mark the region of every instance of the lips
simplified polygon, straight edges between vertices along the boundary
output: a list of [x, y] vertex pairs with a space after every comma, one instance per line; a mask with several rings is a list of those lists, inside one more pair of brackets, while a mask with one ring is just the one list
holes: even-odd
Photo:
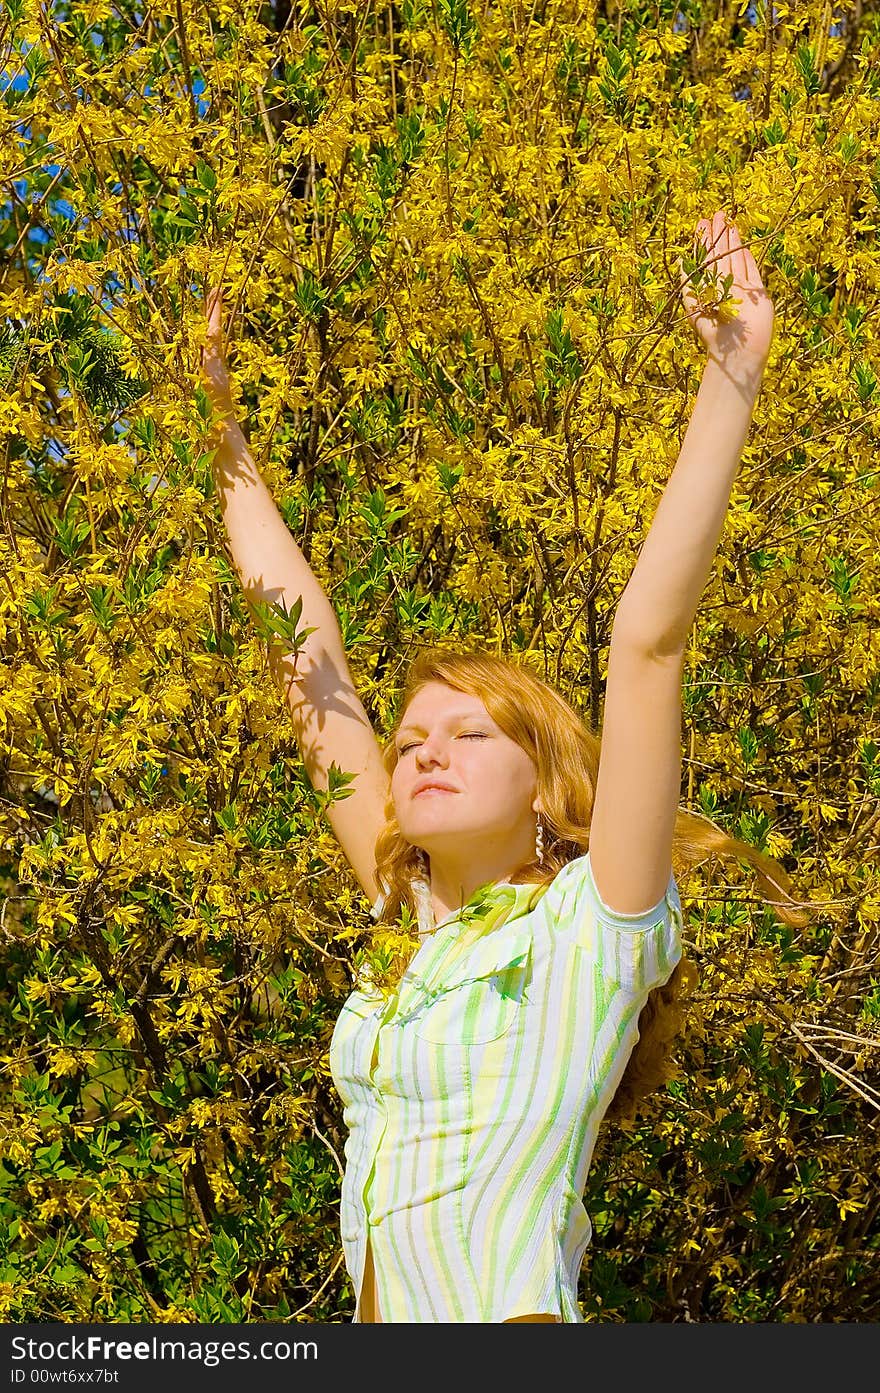
[[441, 792], [450, 793], [457, 792], [457, 789], [440, 781], [427, 781], [416, 786], [412, 796], [416, 797], [423, 793], [430, 792]]

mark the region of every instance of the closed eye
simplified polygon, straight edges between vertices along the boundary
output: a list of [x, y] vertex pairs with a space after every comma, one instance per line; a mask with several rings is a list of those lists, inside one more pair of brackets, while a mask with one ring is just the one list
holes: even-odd
[[[467, 732], [462, 734], [459, 738], [470, 738], [483, 739], [488, 738], [486, 732]], [[399, 748], [398, 755], [400, 757], [406, 754], [409, 750], [413, 748], [415, 742], [411, 742]]]

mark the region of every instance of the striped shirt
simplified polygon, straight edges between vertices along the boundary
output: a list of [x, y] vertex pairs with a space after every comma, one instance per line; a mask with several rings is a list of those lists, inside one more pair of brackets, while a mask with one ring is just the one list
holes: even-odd
[[582, 1199], [598, 1128], [638, 1037], [637, 1018], [650, 990], [666, 981], [681, 955], [682, 905], [673, 875], [659, 904], [640, 915], [619, 914], [605, 906], [597, 892], [587, 853], [566, 864], [547, 887], [499, 882], [441, 921], [415, 952], [395, 993], [383, 996], [367, 980], [347, 999], [335, 1025], [329, 1063], [348, 1131], [339, 1217], [345, 1261], [359, 1299], [353, 1320], [360, 1321], [360, 1295], [369, 1233], [380, 1313], [385, 1322], [500, 1322], [520, 1314], [551, 1313], [564, 1322], [584, 1322], [577, 1298], [578, 1276], [592, 1229]]

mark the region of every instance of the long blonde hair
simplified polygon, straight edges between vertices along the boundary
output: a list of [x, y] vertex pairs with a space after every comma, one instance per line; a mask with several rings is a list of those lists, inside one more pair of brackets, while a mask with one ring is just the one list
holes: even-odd
[[[412, 662], [404, 683], [398, 717], [382, 751], [389, 780], [397, 760], [395, 735], [409, 702], [420, 688], [432, 680], [479, 698], [502, 731], [528, 753], [537, 768], [537, 794], [541, 801], [544, 836], [544, 861], [529, 860], [510, 877], [517, 883], [550, 883], [565, 864], [588, 849], [601, 742], [561, 693], [516, 660], [478, 650], [461, 652], [432, 647], [422, 650]], [[643, 1099], [666, 1080], [673, 1039], [681, 1026], [682, 998], [697, 979], [694, 966], [683, 957], [667, 983], [651, 992], [639, 1017], [639, 1037], [606, 1116], [619, 1118], [630, 1117]], [[759, 891], [783, 923], [801, 928], [810, 920], [791, 895], [792, 881], [775, 860], [744, 842], [730, 836], [707, 818], [679, 808], [675, 820], [671, 861], [675, 879], [710, 855], [733, 857], [752, 863]], [[376, 924], [412, 924], [418, 915], [418, 884], [422, 874], [418, 849], [402, 837], [390, 795], [385, 809], [387, 821], [376, 842], [377, 878], [385, 896]], [[398, 977], [418, 941], [413, 934], [411, 949], [396, 961], [393, 975]]]

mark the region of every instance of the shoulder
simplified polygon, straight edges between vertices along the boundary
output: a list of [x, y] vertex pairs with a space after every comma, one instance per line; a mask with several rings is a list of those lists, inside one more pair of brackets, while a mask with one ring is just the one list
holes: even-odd
[[605, 904], [599, 893], [592, 870], [589, 851], [562, 866], [549, 886], [545, 898], [547, 908], [557, 921], [572, 919], [587, 912], [604, 926], [628, 932], [649, 931], [671, 915], [681, 916], [682, 910], [680, 896], [675, 877], [671, 874], [663, 895], [654, 906], [635, 914], [622, 913]]
[[543, 900], [548, 928], [557, 947], [589, 954], [597, 970], [620, 983], [649, 988], [666, 980], [681, 956], [682, 908], [678, 887], [672, 873], [663, 896], [656, 905], [639, 914], [626, 914], [615, 911], [602, 901], [594, 879], [587, 851], [566, 864], [553, 879]]

